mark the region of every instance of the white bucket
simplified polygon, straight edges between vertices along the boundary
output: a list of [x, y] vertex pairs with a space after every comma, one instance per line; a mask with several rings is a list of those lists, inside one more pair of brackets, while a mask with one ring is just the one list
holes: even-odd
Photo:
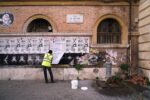
[[72, 80], [71, 83], [71, 88], [73, 89], [77, 89], [78, 87], [78, 80]]

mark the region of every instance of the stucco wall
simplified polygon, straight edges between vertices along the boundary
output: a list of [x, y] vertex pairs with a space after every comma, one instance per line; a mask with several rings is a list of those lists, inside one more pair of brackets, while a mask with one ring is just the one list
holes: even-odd
[[139, 30], [140, 34], [139, 39], [139, 65], [143, 71], [144, 74], [150, 78], [150, 0], [142, 0], [140, 1], [139, 12]]

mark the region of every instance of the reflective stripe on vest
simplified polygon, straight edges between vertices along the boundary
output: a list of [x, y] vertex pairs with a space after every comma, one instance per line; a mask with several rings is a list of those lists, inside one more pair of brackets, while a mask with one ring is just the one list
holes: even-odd
[[50, 61], [52, 60], [47, 57], [51, 55], [48, 54], [44, 54], [47, 56], [45, 58], [45, 55], [43, 61], [50, 62], [52, 62]]

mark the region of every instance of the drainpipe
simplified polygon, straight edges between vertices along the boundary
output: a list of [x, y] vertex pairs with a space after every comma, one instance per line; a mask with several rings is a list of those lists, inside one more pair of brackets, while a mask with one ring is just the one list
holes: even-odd
[[[127, 52], [128, 50], [128, 55], [129, 61], [128, 59], [128, 63], [131, 67], [131, 37], [132, 25], [132, 0], [128, 0], [129, 6], [129, 28], [128, 29], [129, 33], [128, 38], [128, 42], [129, 46]], [[131, 69], [132, 69], [133, 68], [131, 68]], [[131, 73], [131, 72], [130, 71], [130, 73]]]
[[129, 0], [129, 43], [131, 43], [131, 33], [132, 27], [131, 29], [132, 25], [132, 0]]

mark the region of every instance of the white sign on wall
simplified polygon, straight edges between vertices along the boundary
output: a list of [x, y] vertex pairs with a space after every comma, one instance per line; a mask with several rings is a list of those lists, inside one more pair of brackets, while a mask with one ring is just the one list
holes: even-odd
[[68, 14], [66, 18], [67, 23], [83, 23], [83, 15], [81, 14]]
[[55, 38], [51, 39], [54, 41], [50, 41], [50, 49], [53, 50], [53, 59], [52, 63], [54, 64], [58, 64], [63, 55], [64, 55], [65, 51], [65, 40], [64, 39], [59, 37], [60, 38]]

